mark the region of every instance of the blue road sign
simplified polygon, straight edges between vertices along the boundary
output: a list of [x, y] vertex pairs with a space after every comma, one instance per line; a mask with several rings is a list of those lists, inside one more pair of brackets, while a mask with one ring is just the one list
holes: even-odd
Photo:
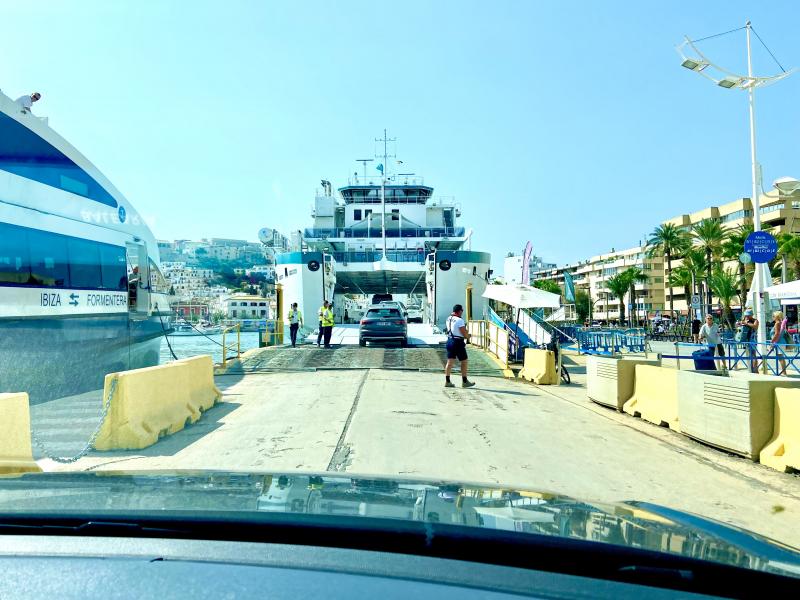
[[758, 231], [749, 234], [744, 243], [744, 249], [754, 263], [766, 263], [776, 257], [778, 246], [777, 241], [773, 235], [763, 231]]

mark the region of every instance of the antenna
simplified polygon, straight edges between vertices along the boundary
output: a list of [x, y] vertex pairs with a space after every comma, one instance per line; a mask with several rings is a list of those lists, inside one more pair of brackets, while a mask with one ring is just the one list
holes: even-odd
[[367, 163], [370, 162], [374, 161], [374, 159], [356, 159], [356, 162], [361, 162], [363, 166], [364, 172], [364, 180], [366, 183], [367, 177]]
[[[397, 155], [388, 155], [388, 142], [396, 142], [396, 138], [389, 139], [387, 136], [387, 130], [384, 128], [384, 134], [382, 139], [375, 138], [375, 142], [383, 142], [384, 146], [383, 161], [381, 172], [381, 190], [382, 212], [382, 226], [383, 248], [383, 258], [386, 259], [387, 252], [386, 245], [386, 214], [385, 187], [387, 178], [388, 162], [389, 157], [395, 158]], [[376, 155], [376, 159], [380, 156]]]

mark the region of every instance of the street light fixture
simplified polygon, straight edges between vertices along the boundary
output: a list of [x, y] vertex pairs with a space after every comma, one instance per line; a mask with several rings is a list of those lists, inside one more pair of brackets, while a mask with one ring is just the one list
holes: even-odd
[[689, 69], [693, 71], [701, 71], [710, 65], [702, 60], [697, 60], [690, 58], [686, 58], [681, 64], [682, 67]]
[[[746, 31], [747, 63], [748, 67], [747, 75], [736, 74], [719, 66], [705, 56], [687, 36], [677, 50], [682, 59], [682, 66], [694, 71], [724, 89], [742, 89], [748, 91], [750, 128], [753, 219], [754, 231], [761, 231], [761, 224], [759, 190], [761, 186], [760, 169], [756, 157], [754, 98], [755, 89], [773, 84], [792, 74], [794, 70], [786, 71], [781, 67], [782, 73], [768, 77], [754, 76], [752, 69], [751, 35], [752, 27], [748, 20], [744, 27]], [[767, 263], [758, 263], [756, 268], [750, 293], [759, 325], [756, 339], [762, 344], [766, 342], [766, 327], [764, 305], [762, 294], [770, 275]], [[689, 49], [695, 56], [688, 56], [684, 53]], [[780, 182], [784, 184], [789, 188], [789, 182]], [[698, 68], [702, 64], [704, 68]]]
[[790, 195], [794, 193], [800, 189], [800, 181], [791, 177], [782, 177], [777, 179], [773, 183], [773, 187], [783, 194]]
[[733, 77], [726, 77], [718, 81], [717, 85], [724, 88], [728, 89], [733, 88], [740, 84], [741, 80]]

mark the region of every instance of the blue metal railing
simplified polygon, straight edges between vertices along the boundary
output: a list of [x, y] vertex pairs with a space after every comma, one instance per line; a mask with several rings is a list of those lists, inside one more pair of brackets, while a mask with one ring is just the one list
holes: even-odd
[[[368, 230], [364, 229], [342, 228], [306, 228], [303, 234], [305, 238], [321, 239], [336, 238], [352, 239], [357, 238], [382, 238], [382, 231], [381, 227], [373, 227]], [[386, 238], [427, 238], [460, 237], [465, 236], [465, 227], [438, 227], [434, 228], [418, 228], [386, 229]]]
[[[753, 372], [763, 372], [766, 366], [766, 373], [770, 375], [800, 375], [800, 344], [795, 336], [793, 344], [781, 344], [749, 342], [737, 342], [731, 339], [723, 340], [722, 344], [725, 352], [725, 356], [715, 356], [714, 361], [722, 362], [727, 370], [747, 370]], [[710, 345], [684, 342], [674, 342], [675, 354], [661, 354], [662, 359], [676, 359], [680, 368], [680, 360], [693, 360], [692, 354], [680, 354], [680, 348], [689, 348], [693, 351], [701, 349], [711, 349]]]
[[637, 352], [642, 353], [646, 351], [646, 336], [643, 329], [614, 330], [579, 329], [574, 332], [580, 351], [591, 354], [601, 354], [605, 355], [616, 354], [623, 352]]

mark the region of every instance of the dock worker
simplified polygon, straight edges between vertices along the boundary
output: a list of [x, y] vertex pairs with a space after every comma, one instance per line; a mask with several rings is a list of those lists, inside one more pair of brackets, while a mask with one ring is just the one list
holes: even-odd
[[290, 324], [290, 330], [291, 346], [295, 348], [299, 328], [303, 326], [303, 317], [301, 311], [298, 310], [298, 303], [293, 303], [288, 314], [288, 320]]
[[328, 307], [328, 301], [324, 299], [323, 304], [318, 311], [318, 316], [319, 324], [317, 342], [317, 346], [320, 347], [323, 337], [324, 332], [323, 327], [323, 318], [322, 320], [323, 313]]
[[40, 100], [41, 96], [40, 92], [35, 92], [31, 94], [19, 97], [16, 102], [21, 108], [21, 112], [28, 114], [32, 113], [31, 112], [32, 104]]
[[324, 348], [331, 348], [330, 344], [334, 322], [334, 314], [330, 304], [326, 303], [321, 314], [322, 329], [324, 337]]
[[468, 367], [468, 358], [466, 348], [466, 343], [469, 339], [469, 334], [467, 330], [465, 321], [462, 319], [463, 309], [461, 304], [454, 305], [452, 314], [448, 318], [446, 324], [447, 341], [446, 345], [447, 355], [447, 362], [445, 368], [445, 377], [446, 375], [445, 387], [455, 387], [450, 378], [453, 365], [456, 359], [460, 360], [460, 365], [462, 380], [462, 388], [468, 388], [473, 387], [475, 383], [469, 381], [467, 377]]

